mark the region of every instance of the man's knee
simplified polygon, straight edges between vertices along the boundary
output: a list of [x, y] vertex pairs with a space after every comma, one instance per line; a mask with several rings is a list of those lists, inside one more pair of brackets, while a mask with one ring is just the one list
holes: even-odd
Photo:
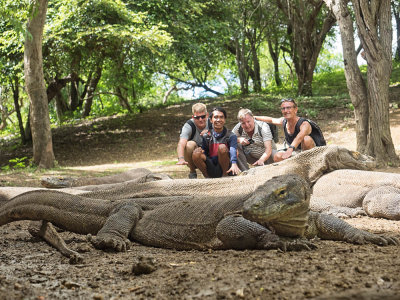
[[188, 141], [185, 147], [185, 152], [189, 154], [190, 156], [193, 152], [195, 148], [196, 149], [198, 147], [196, 142], [192, 141]]
[[201, 161], [202, 159], [204, 162], [205, 158], [205, 155], [201, 152], [194, 152], [192, 155], [193, 162]]
[[302, 150], [308, 150], [314, 148], [316, 146], [314, 141], [311, 136], [305, 136], [302, 143]]
[[227, 154], [229, 151], [226, 145], [224, 144], [220, 144], [218, 147], [218, 153], [221, 154]]

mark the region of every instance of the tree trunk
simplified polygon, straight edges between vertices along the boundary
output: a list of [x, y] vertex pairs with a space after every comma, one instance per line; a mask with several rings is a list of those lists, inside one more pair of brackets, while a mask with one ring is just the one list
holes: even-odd
[[257, 50], [255, 43], [255, 38], [251, 38], [253, 39], [249, 39], [250, 43], [253, 67], [252, 78], [253, 82], [253, 86], [254, 92], [259, 93], [262, 91], [261, 79], [260, 70], [260, 65], [258, 57]]
[[244, 96], [245, 95], [249, 93], [248, 85], [248, 81], [246, 71], [246, 61], [244, 56], [244, 52], [240, 44], [238, 39], [235, 39], [236, 60], [236, 61], [238, 68], [238, 72], [240, 83], [241, 88], [241, 92]]
[[312, 92], [313, 73], [317, 62], [318, 57], [327, 34], [335, 23], [335, 19], [332, 14], [328, 13], [320, 23], [319, 16], [323, 8], [323, 0], [313, 1], [297, 1], [277, 0], [278, 6], [287, 17], [292, 49], [291, 50], [292, 60], [294, 64], [298, 80], [298, 95], [311, 96]]
[[88, 88], [87, 96], [82, 117], [88, 117], [90, 113], [95, 91], [97, 87], [97, 85], [101, 77], [102, 71], [102, 63], [99, 63], [94, 75], [91, 79]]
[[53, 151], [52, 139], [48, 106], [43, 70], [42, 53], [42, 46], [43, 30], [45, 22], [48, 3], [48, 0], [38, 0], [34, 2], [34, 8], [28, 20], [27, 27], [27, 34], [25, 40], [24, 63], [24, 69], [26, 88], [31, 107], [31, 112], [30, 117], [33, 145], [33, 162], [41, 168], [50, 168], [54, 166], [55, 159]]
[[276, 41], [275, 46], [276, 46], [275, 49], [271, 41], [269, 39], [268, 42], [268, 46], [269, 52], [273, 61], [274, 65], [274, 77], [276, 85], [279, 87], [282, 85], [282, 81], [280, 77], [279, 66], [279, 46]]
[[378, 2], [370, 2], [366, 0], [352, 1], [354, 9], [359, 36], [363, 46], [368, 67], [367, 71], [369, 110], [369, 126], [367, 148], [367, 154], [375, 157], [379, 166], [388, 163], [395, 165], [399, 165], [399, 159], [396, 154], [390, 132], [389, 111], [389, 88], [392, 60], [392, 35], [391, 12], [390, 0], [382, 0]]
[[357, 53], [355, 48], [353, 23], [350, 12], [345, 1], [338, 1], [334, 4], [330, 1], [325, 1], [332, 10], [338, 22], [343, 49], [344, 67], [345, 74], [347, 85], [352, 103], [354, 107], [355, 120], [356, 124], [356, 129], [357, 151], [364, 153], [366, 152], [369, 122], [368, 96], [367, 89], [357, 62]]
[[14, 81], [11, 86], [12, 86], [13, 93], [14, 105], [17, 116], [20, 133], [21, 139], [22, 144], [26, 144], [27, 142], [25, 134], [25, 132], [23, 124], [22, 117], [20, 109], [19, 100], [19, 80], [17, 76], [15, 76], [14, 79]]
[[391, 47], [392, 33], [390, 9], [390, 0], [383, 0], [379, 2], [370, 2], [366, 0], [352, 1], [360, 40], [363, 46], [368, 68], [367, 73], [368, 89], [362, 77], [356, 61], [356, 52], [354, 42], [353, 27], [347, 0], [323, 0], [332, 9], [338, 21], [342, 40], [346, 79], [351, 99], [355, 109], [357, 140], [357, 150], [374, 156], [379, 166], [388, 163], [398, 166], [399, 160], [396, 155], [390, 132], [388, 91], [391, 69]]

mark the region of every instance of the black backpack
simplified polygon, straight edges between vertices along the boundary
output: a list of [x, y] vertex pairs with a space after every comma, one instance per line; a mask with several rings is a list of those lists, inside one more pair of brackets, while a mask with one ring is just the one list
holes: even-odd
[[[196, 127], [192, 119], [190, 119], [185, 122], [190, 125], [192, 130], [191, 136], [190, 136], [189, 140], [193, 140], [194, 137], [196, 132]], [[212, 128], [212, 124], [209, 118], [207, 119], [208, 125], [209, 131]]]
[[[274, 142], [278, 143], [277, 142], [279, 141], [278, 130], [277, 126], [276, 125], [271, 123], [267, 123], [269, 126]], [[238, 131], [240, 135], [242, 135], [243, 129], [241, 125], [240, 124]], [[262, 136], [262, 132], [260, 126], [256, 123], [257, 127], [258, 125], [258, 130], [260, 134], [261, 138]]]
[[[304, 118], [300, 117], [300, 120], [305, 120], [302, 122], [306, 121], [311, 125], [312, 129], [312, 131], [310, 135], [313, 139], [317, 147], [318, 146], [325, 146], [326, 144], [326, 142], [322, 132], [320, 128], [317, 124], [317, 123], [309, 119]], [[285, 127], [287, 122], [286, 118], [283, 123], [283, 127]], [[298, 124], [297, 122], [296, 126], [297, 128], [297, 123]], [[299, 128], [300, 126], [300, 125], [298, 126]], [[297, 129], [300, 130], [300, 128]]]

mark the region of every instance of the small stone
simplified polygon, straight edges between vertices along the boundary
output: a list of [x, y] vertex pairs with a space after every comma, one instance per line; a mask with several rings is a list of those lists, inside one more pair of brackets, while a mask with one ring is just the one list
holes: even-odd
[[132, 267], [132, 273], [136, 275], [149, 274], [153, 272], [157, 269], [155, 265], [154, 259], [150, 257], [139, 257], [135, 262]]
[[14, 289], [16, 290], [20, 290], [22, 287], [22, 285], [16, 282], [14, 285]]
[[104, 298], [104, 296], [100, 294], [93, 294], [92, 298], [95, 300], [103, 300]]

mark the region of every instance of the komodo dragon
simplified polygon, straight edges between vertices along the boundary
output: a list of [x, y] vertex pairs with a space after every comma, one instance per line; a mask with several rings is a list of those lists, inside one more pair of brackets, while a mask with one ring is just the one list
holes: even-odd
[[[312, 184], [324, 174], [339, 169], [357, 169], [368, 170], [375, 166], [373, 159], [357, 152], [351, 151], [345, 148], [336, 146], [326, 146], [324, 147], [317, 147], [299, 154], [291, 158], [281, 162], [251, 169], [246, 176], [236, 176], [213, 179], [189, 179], [159, 180], [150, 182], [138, 183], [135, 181], [129, 181], [107, 185], [103, 188], [101, 185], [94, 188], [92, 186], [78, 187], [74, 187], [75, 193], [81, 193], [81, 196], [93, 198], [108, 199], [143, 198], [152, 197], [177, 196], [191, 195], [207, 197], [222, 196], [227, 197], [239, 194], [245, 196], [250, 196], [258, 186], [264, 183], [274, 176], [288, 174], [298, 174]], [[0, 200], [2, 191], [0, 188]], [[64, 192], [70, 192], [69, 189]]]
[[351, 217], [362, 214], [366, 214], [372, 217], [385, 218], [395, 220], [400, 220], [400, 174], [354, 170], [348, 170], [347, 169], [334, 171], [323, 176], [314, 184], [311, 200], [311, 209], [315, 211], [324, 212], [338, 216], [346, 216]]
[[96, 248], [109, 248], [123, 252], [129, 244], [127, 238], [145, 245], [168, 248], [183, 249], [271, 249], [278, 248], [292, 250], [308, 249], [314, 245], [310, 242], [292, 238], [304, 237], [311, 238], [315, 236], [325, 239], [340, 240], [353, 243], [371, 243], [381, 245], [398, 245], [400, 241], [395, 238], [382, 236], [357, 229], [335, 217], [309, 211], [310, 190], [307, 182], [298, 175], [283, 175], [272, 178], [260, 186], [248, 197], [239, 194], [235, 196], [203, 198], [189, 197], [185, 199], [166, 199], [165, 203], [143, 206], [154, 201], [160, 201], [162, 198], [136, 199], [129, 199], [117, 201], [107, 201], [82, 197], [53, 190], [36, 190], [23, 193], [2, 204], [0, 212], [0, 225], [19, 220], [45, 220], [69, 231], [84, 234], [98, 234], [91, 241]]

